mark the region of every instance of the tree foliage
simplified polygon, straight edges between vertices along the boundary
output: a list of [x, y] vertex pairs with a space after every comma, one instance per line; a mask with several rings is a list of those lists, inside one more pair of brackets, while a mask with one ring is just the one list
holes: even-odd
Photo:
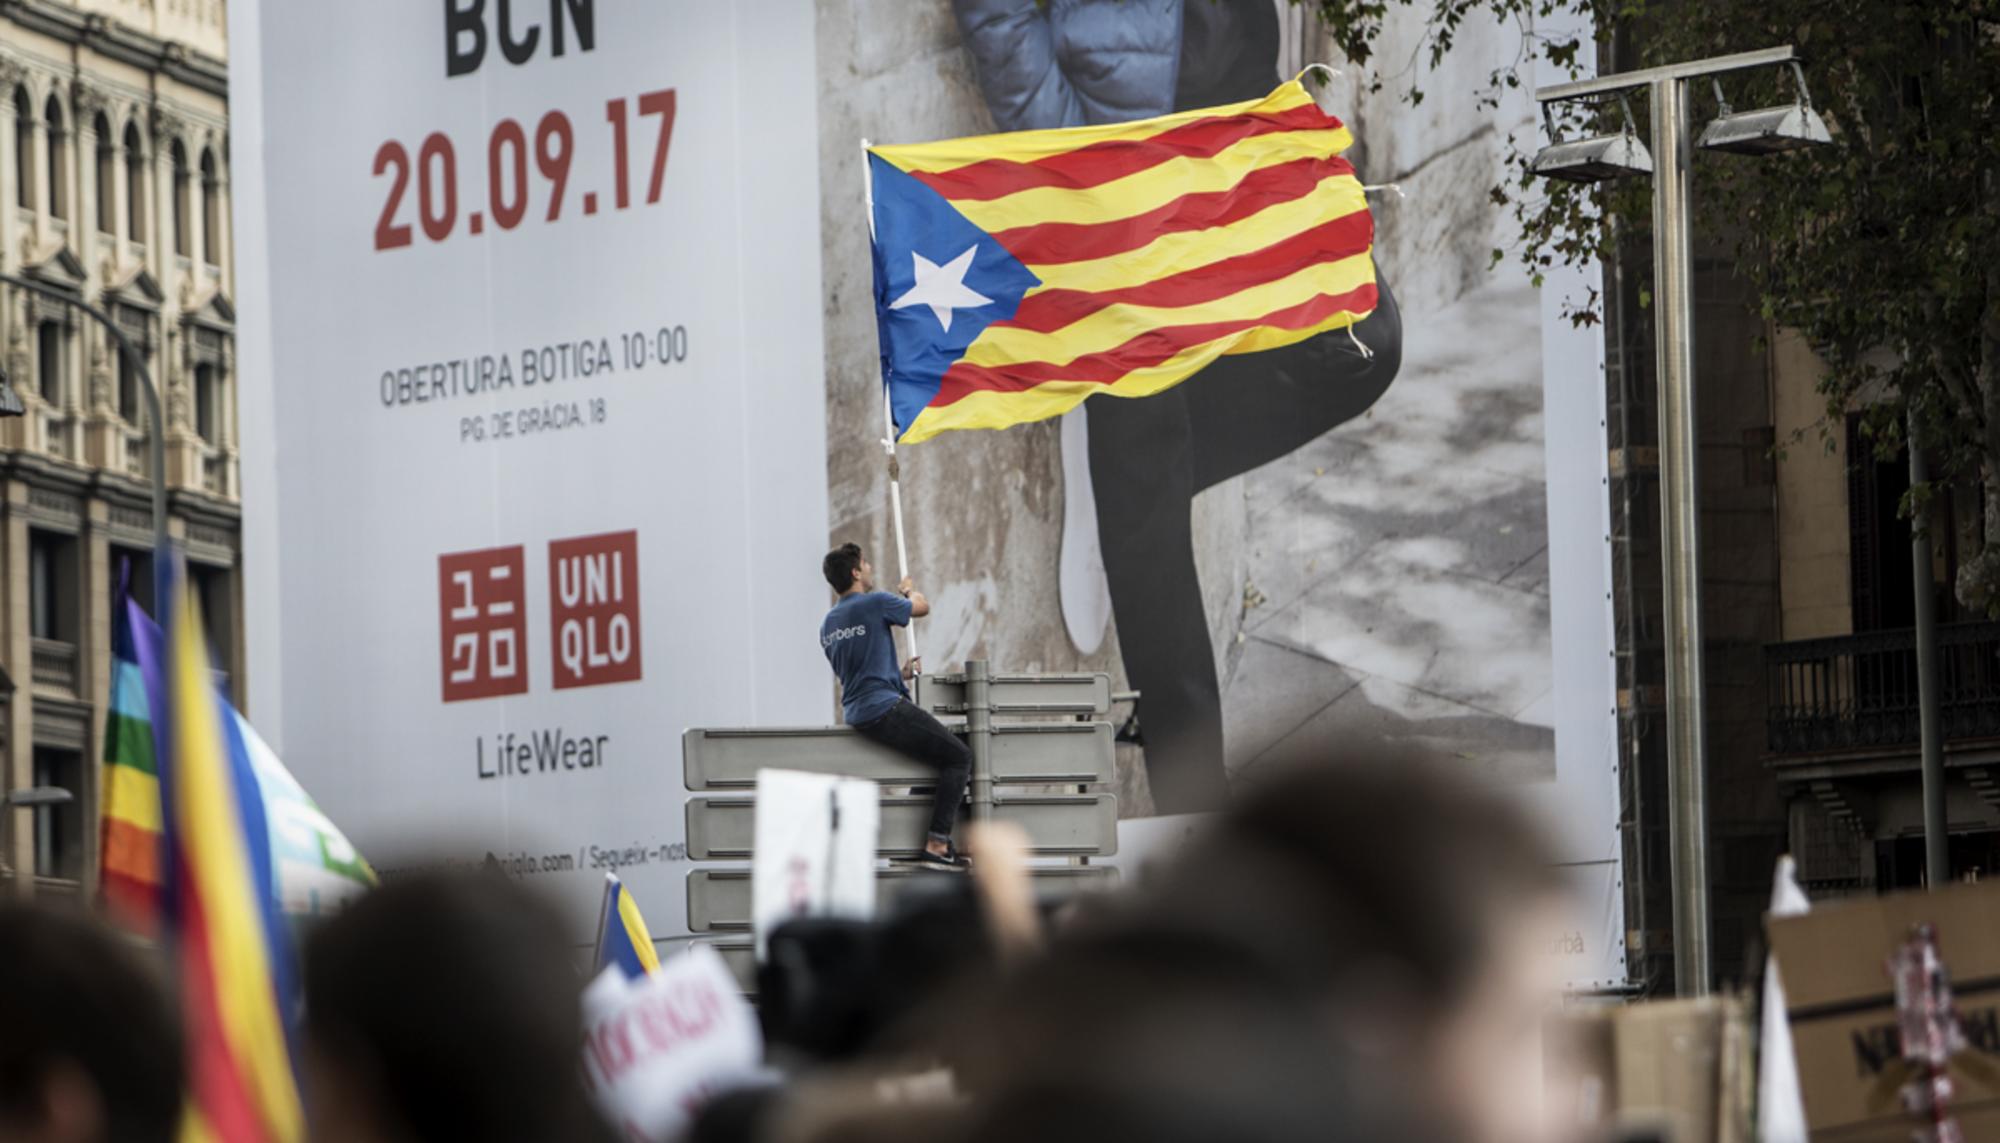
[[[1696, 233], [1727, 245], [1771, 324], [1800, 332], [1825, 362], [1821, 385], [1830, 424], [1858, 410], [1879, 452], [1899, 449], [1910, 426], [1936, 464], [1936, 480], [1980, 479], [1986, 487], [1984, 549], [1962, 567], [1956, 591], [1967, 605], [2000, 616], [2000, 113], [2000, 0], [1576, 0], [1602, 39], [1618, 38], [1621, 70], [1790, 44], [1804, 56], [1808, 92], [1834, 135], [1834, 145], [1763, 158], [1698, 154], [1695, 164]], [[1524, 238], [1495, 259], [1520, 258], [1532, 271], [1607, 256], [1615, 232], [1643, 251], [1650, 228], [1650, 190], [1643, 178], [1585, 188], [1533, 179], [1527, 167], [1538, 141], [1519, 139], [1507, 179], [1492, 194], [1517, 215]], [[1601, 45], [1535, 36], [1533, 29], [1578, 8], [1542, 0], [1302, 0], [1315, 6], [1338, 46], [1357, 66], [1370, 61], [1392, 11], [1411, 8], [1425, 18], [1427, 62], [1435, 68], [1469, 22], [1499, 19], [1521, 25], [1527, 52], [1517, 67], [1494, 72], [1490, 103], [1501, 89], [1531, 83], [1536, 55], [1573, 70], [1596, 59]], [[1724, 94], [1737, 109], [1775, 105], [1795, 97], [1782, 69], [1723, 77]], [[1693, 92], [1696, 130], [1718, 107], [1706, 84]], [[1577, 112], [1607, 131], [1619, 111], [1613, 103]], [[1398, 93], [1414, 104], [1424, 98], [1420, 78]], [[1644, 95], [1633, 95], [1633, 114], [1645, 133]], [[1596, 320], [1587, 308], [1572, 315], [1578, 322]]]

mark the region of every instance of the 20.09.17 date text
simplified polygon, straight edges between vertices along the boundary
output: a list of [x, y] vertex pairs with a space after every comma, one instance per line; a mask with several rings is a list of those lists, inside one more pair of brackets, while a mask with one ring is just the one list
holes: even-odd
[[[527, 130], [517, 119], [504, 119], [493, 126], [486, 144], [486, 210], [474, 209], [464, 217], [469, 234], [482, 234], [488, 216], [500, 230], [512, 230], [527, 217], [537, 184], [531, 182], [528, 169], [530, 152], [546, 186], [544, 220], [552, 222], [561, 218], [576, 150], [575, 130], [567, 113], [552, 109], [535, 126], [531, 148]], [[417, 226], [432, 243], [449, 239], [459, 223], [459, 169], [455, 146], [444, 132], [433, 132], [420, 143], [414, 164], [405, 146], [395, 139], [384, 143], [374, 156], [373, 175], [389, 178], [388, 194], [374, 232], [374, 250], [385, 251], [412, 245], [413, 224], [401, 220], [412, 180], [416, 183]], [[676, 112], [676, 91], [670, 88], [641, 95], [634, 101], [620, 97], [607, 101], [605, 115], [612, 137], [611, 195], [614, 207], [622, 211], [633, 204], [630, 136], [650, 118], [658, 119], [645, 200], [647, 206], [660, 201]], [[599, 197], [594, 189], [580, 194], [583, 215], [597, 214]]]

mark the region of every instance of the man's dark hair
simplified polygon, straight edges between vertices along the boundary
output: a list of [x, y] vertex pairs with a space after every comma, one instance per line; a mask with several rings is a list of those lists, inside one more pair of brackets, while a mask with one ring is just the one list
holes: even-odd
[[90, 1080], [100, 1101], [106, 1139], [169, 1142], [177, 1137], [185, 1081], [182, 1044], [176, 1012], [155, 968], [100, 923], [81, 915], [16, 904], [0, 905], [0, 1005], [0, 1135], [11, 1125], [39, 1125], [46, 1112], [47, 1084], [58, 1069], [75, 1069]]
[[862, 549], [856, 544], [850, 542], [842, 545], [829, 552], [823, 560], [823, 574], [830, 586], [837, 592], [844, 593], [853, 586], [854, 578], [863, 557]]
[[500, 874], [485, 871], [411, 874], [367, 895], [311, 935], [303, 958], [308, 1043], [325, 1058], [365, 1085], [407, 1140], [490, 1138], [544, 1141], [603, 1137], [582, 1087], [577, 1051], [583, 1037], [579, 981], [559, 918], [546, 903]]

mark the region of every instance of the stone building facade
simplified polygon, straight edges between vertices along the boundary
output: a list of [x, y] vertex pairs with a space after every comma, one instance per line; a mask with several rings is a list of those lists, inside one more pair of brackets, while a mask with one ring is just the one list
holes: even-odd
[[75, 306], [0, 284], [0, 359], [25, 415], [0, 420], [0, 776], [0, 788], [60, 787], [75, 795], [67, 805], [7, 810], [0, 826], [0, 867], [11, 880], [30, 870], [43, 893], [89, 893], [96, 878], [99, 759], [109, 691], [114, 607], [124, 575], [141, 603], [152, 606], [149, 449], [164, 447], [170, 532], [183, 544], [219, 668], [236, 676], [243, 662], [229, 187], [225, 3], [221, 0], [19, 0], [0, 9], [0, 273], [31, 279], [106, 312], [136, 346], [162, 395], [166, 425], [157, 436], [148, 422], [138, 371], [99, 324]]

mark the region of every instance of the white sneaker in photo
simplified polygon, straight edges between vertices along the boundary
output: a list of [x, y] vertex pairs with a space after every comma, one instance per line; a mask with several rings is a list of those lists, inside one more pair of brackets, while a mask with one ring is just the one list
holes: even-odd
[[1081, 404], [1061, 417], [1061, 456], [1064, 491], [1059, 576], [1059, 601], [1068, 637], [1079, 652], [1089, 656], [1101, 647], [1110, 621], [1110, 597], [1099, 544], [1097, 515], [1090, 473], [1086, 408]]

